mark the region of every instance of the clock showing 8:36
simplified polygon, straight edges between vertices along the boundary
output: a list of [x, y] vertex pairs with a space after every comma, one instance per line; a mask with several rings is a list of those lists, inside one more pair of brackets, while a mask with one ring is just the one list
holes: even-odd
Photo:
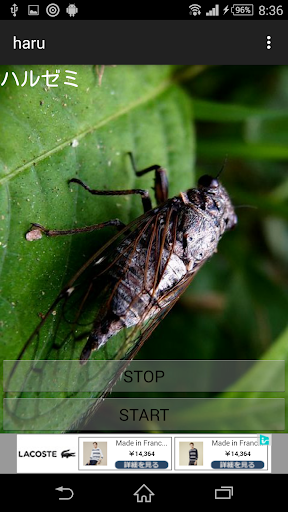
[[266, 16], [264, 15], [273, 16], [282, 16], [283, 14], [283, 9], [282, 5], [274, 6], [276, 5], [271, 5], [267, 7], [263, 5], [259, 6], [259, 15], [261, 15]]

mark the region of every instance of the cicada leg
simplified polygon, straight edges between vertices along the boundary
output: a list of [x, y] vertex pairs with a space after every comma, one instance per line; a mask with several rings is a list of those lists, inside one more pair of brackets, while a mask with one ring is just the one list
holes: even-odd
[[[137, 170], [134, 158], [132, 152], [128, 152], [131, 162], [134, 171], [137, 177], [142, 176], [151, 171], [155, 171], [155, 195], [156, 201], [158, 205], [164, 202], [168, 199], [168, 180], [166, 171], [161, 166], [157, 165], [153, 165], [141, 170]], [[113, 195], [128, 195], [137, 194], [141, 196], [144, 213], [152, 209], [152, 205], [150, 197], [148, 191], [143, 189], [113, 190], [108, 191], [106, 190], [98, 190], [92, 189], [78, 178], [72, 178], [69, 183], [73, 182], [78, 184], [90, 193], [94, 195], [110, 196]]]
[[26, 239], [30, 241], [41, 237], [41, 233], [43, 233], [47, 236], [51, 237], [56, 236], [67, 235], [71, 235], [85, 232], [89, 232], [97, 230], [110, 226], [114, 226], [120, 230], [126, 227], [124, 223], [118, 219], [113, 219], [111, 220], [97, 224], [80, 228], [77, 228], [69, 230], [51, 230], [37, 223], [32, 223], [31, 228], [26, 235]]
[[133, 169], [135, 173], [138, 177], [142, 176], [151, 171], [155, 171], [155, 189], [154, 187], [156, 201], [158, 205], [164, 202], [168, 199], [169, 189], [167, 174], [165, 169], [158, 165], [153, 165], [142, 170], [137, 170], [135, 160], [131, 151], [128, 154], [130, 158]]
[[111, 196], [129, 195], [136, 194], [140, 195], [142, 200], [143, 207], [145, 212], [149, 211], [152, 207], [151, 200], [149, 196], [149, 192], [147, 190], [141, 189], [114, 190], [98, 190], [92, 189], [78, 178], [74, 178], [70, 180], [69, 179], [69, 183], [73, 182], [78, 184], [90, 193], [94, 195]]
[[[118, 219], [113, 219], [105, 222], [90, 226], [68, 230], [61, 230], [49, 229], [37, 223], [32, 223], [32, 227], [26, 235], [26, 239], [29, 241], [40, 239], [43, 233], [47, 236], [54, 237], [52, 236], [70, 235], [99, 230], [108, 226], [114, 226], [121, 231], [126, 225]], [[155, 197], [158, 205], [164, 202], [168, 199], [168, 181], [165, 169], [158, 165], [153, 165], [142, 170], [137, 170], [133, 154], [129, 151], [128, 155], [129, 155], [134, 172], [139, 177], [151, 171], [155, 171]], [[90, 193], [94, 195], [110, 196], [115, 195], [128, 195], [137, 194], [141, 196], [144, 213], [152, 209], [151, 199], [148, 191], [143, 189], [113, 190], [96, 190], [91, 188], [78, 178], [73, 178], [67, 183], [77, 183]]]

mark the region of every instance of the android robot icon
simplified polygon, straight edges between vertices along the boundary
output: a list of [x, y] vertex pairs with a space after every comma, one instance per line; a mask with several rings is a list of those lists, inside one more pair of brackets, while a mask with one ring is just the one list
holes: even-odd
[[68, 13], [70, 17], [74, 17], [76, 13], [77, 14], [78, 13], [78, 9], [75, 4], [69, 4], [69, 5], [66, 9], [67, 15]]

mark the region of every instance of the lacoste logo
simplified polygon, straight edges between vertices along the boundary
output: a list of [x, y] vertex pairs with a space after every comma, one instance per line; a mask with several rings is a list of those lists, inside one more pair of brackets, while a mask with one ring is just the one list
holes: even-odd
[[61, 456], [62, 458], [64, 457], [68, 458], [70, 457], [74, 457], [75, 455], [75, 453], [70, 453], [70, 451], [69, 450], [65, 450], [61, 452]]

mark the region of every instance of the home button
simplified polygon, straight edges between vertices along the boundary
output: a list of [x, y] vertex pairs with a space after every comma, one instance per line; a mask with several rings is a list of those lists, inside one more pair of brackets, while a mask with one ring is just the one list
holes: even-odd
[[139, 503], [148, 502], [146, 503], [151, 503], [151, 499], [154, 494], [144, 483], [133, 495], [137, 497], [137, 502]]

